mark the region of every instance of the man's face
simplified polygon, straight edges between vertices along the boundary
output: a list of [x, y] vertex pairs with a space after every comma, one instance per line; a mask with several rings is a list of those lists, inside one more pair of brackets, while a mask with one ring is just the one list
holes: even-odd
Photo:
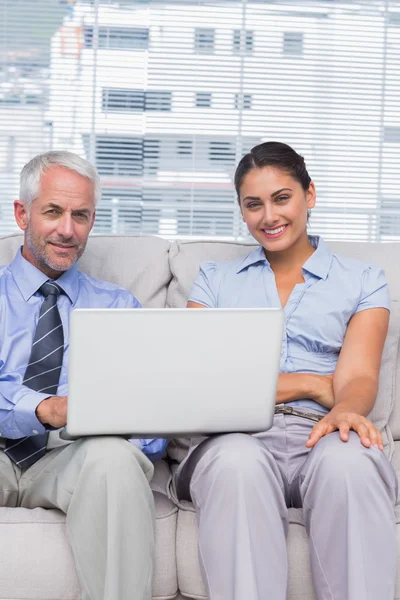
[[93, 226], [95, 215], [94, 189], [92, 183], [84, 177], [63, 167], [55, 166], [49, 169], [41, 176], [39, 196], [32, 202], [29, 214], [23, 202], [18, 200], [14, 202], [15, 217], [18, 224], [25, 232], [25, 238], [22, 253], [25, 258], [49, 277], [55, 279], [72, 266], [84, 252], [88, 236]]

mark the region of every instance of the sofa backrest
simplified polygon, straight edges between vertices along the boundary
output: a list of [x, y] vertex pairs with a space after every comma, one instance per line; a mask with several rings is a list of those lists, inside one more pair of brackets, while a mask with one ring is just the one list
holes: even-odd
[[[112, 282], [126, 288], [139, 299], [144, 307], [165, 307], [168, 287], [171, 278], [168, 255], [170, 242], [159, 237], [135, 235], [130, 236], [94, 235], [89, 238], [86, 250], [79, 262], [79, 268], [84, 272], [94, 277]], [[12, 261], [18, 249], [23, 244], [23, 237], [20, 233], [0, 238], [0, 265], [8, 264]]]
[[[80, 262], [80, 269], [95, 277], [111, 281], [131, 291], [145, 307], [185, 307], [192, 282], [197, 276], [200, 263], [207, 260], [231, 260], [251, 252], [255, 245], [233, 242], [203, 241], [185, 241], [171, 242], [155, 236], [126, 236], [98, 235], [89, 237], [87, 248]], [[399, 352], [400, 328], [400, 279], [397, 264], [397, 255], [400, 248], [399, 244], [335, 242], [329, 244], [333, 251], [339, 254], [382, 266], [385, 270], [391, 293], [391, 315], [389, 331], [385, 346], [382, 364], [378, 399], [372, 416], [379, 426], [383, 427], [389, 422], [394, 438], [400, 440], [400, 375]], [[22, 245], [23, 237], [20, 233], [0, 238], [0, 265], [7, 264], [12, 261], [18, 248]]]

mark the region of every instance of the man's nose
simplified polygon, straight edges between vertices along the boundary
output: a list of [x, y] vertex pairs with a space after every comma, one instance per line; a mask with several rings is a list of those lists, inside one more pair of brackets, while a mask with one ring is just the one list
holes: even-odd
[[69, 213], [65, 212], [59, 220], [57, 230], [60, 235], [61, 235], [65, 238], [71, 238], [73, 235], [73, 222], [72, 217]]

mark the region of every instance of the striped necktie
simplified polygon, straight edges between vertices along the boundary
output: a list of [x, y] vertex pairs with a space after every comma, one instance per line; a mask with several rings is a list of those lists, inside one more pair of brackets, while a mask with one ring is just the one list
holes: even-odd
[[[44, 298], [40, 311], [28, 365], [25, 372], [24, 379], [22, 383], [30, 389], [48, 394], [49, 396], [56, 395], [62, 365], [64, 348], [64, 337], [62, 324], [57, 304], [57, 300], [62, 290], [54, 281], [47, 281], [38, 289]], [[48, 432], [42, 434], [34, 435], [19, 439], [10, 439], [6, 441], [5, 453], [21, 468], [29, 467], [45, 454], [47, 446]]]

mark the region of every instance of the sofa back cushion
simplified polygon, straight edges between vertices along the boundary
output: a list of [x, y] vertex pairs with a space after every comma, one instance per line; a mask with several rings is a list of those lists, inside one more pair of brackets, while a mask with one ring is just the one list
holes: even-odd
[[172, 278], [168, 291], [167, 300], [167, 306], [173, 308], [180, 308], [186, 306], [192, 283], [196, 278], [198, 274], [200, 264], [205, 261], [230, 261], [242, 256], [246, 256], [257, 246], [250, 244], [232, 242], [210, 241], [178, 241], [172, 243], [169, 255]]
[[[94, 277], [112, 282], [128, 290], [137, 297], [144, 307], [165, 307], [168, 287], [171, 277], [168, 256], [170, 242], [155, 236], [128, 236], [94, 235], [89, 237], [87, 247], [79, 263], [79, 268], [84, 272]], [[0, 265], [8, 264], [12, 261], [18, 249], [23, 244], [23, 237], [20, 233], [0, 238]]]
[[[400, 245], [393, 243], [388, 244], [370, 243], [337, 242], [328, 244], [332, 251], [338, 254], [382, 266], [385, 271], [390, 290], [392, 305], [390, 324], [384, 351], [381, 370], [379, 391], [377, 401], [371, 416], [376, 424], [381, 428], [387, 425], [396, 399], [398, 410], [393, 412], [391, 423], [395, 434], [400, 437], [400, 389], [396, 389], [396, 370], [400, 330], [400, 272], [397, 266], [396, 258], [400, 249]], [[173, 242], [170, 251], [170, 266], [173, 278], [169, 287], [167, 299], [167, 307], [184, 307], [190, 291], [191, 285], [198, 273], [200, 263], [209, 260], [225, 261], [249, 254], [255, 246], [251, 244], [242, 244], [234, 242], [196, 241]]]

